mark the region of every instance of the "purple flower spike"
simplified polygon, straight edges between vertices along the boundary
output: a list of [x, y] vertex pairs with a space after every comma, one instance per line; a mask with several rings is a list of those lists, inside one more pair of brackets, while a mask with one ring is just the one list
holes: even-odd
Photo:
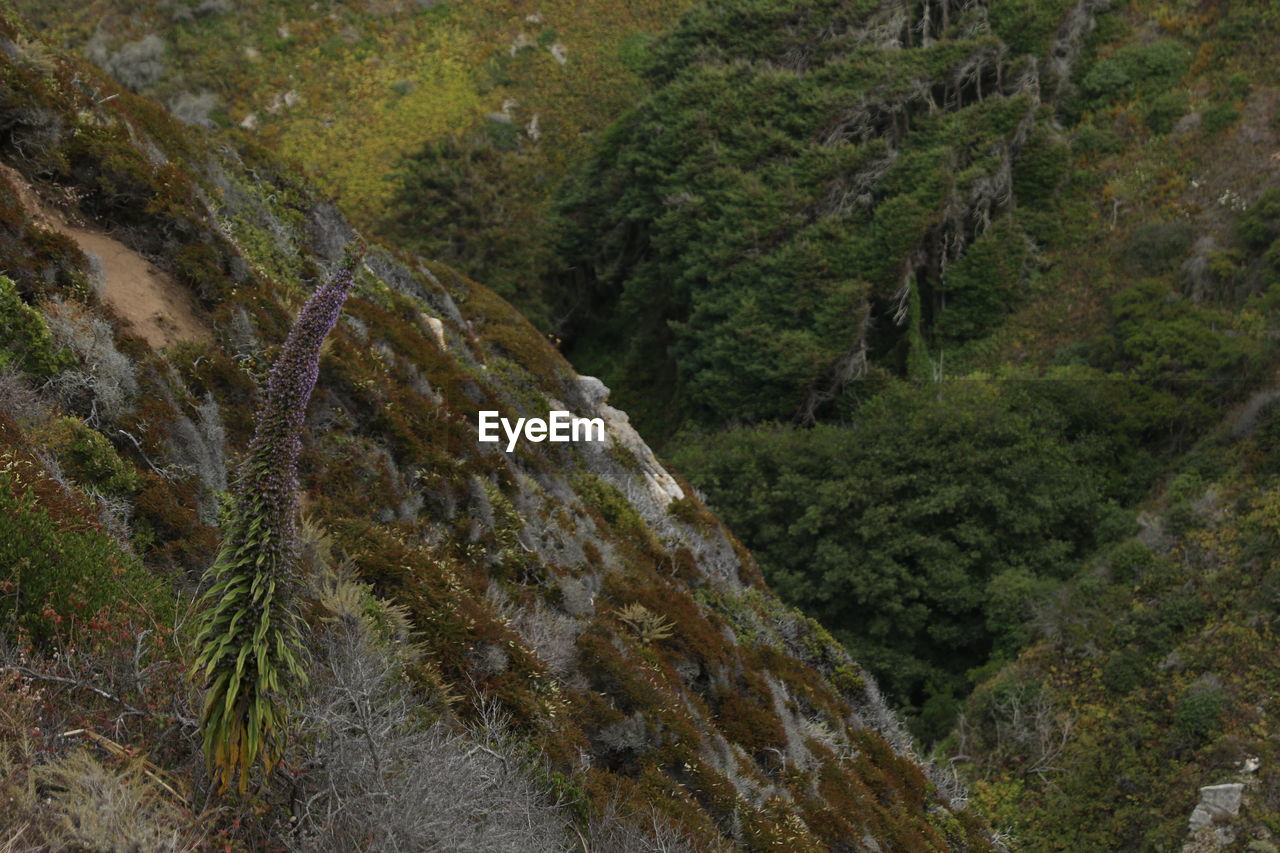
[[285, 734], [285, 695], [291, 685], [306, 682], [300, 619], [291, 604], [298, 550], [296, 527], [298, 479], [297, 468], [306, 409], [318, 377], [321, 345], [336, 323], [351, 287], [362, 252], [345, 262], [329, 281], [319, 287], [303, 306], [268, 377], [266, 399], [258, 412], [255, 434], [234, 486], [234, 498], [217, 558], [206, 574], [212, 583], [203, 600], [208, 608], [201, 614], [194, 671], [206, 680], [207, 690], [201, 720], [204, 750], [224, 789], [238, 776], [240, 790], [245, 791], [250, 767], [259, 760], [268, 775], [283, 754]]

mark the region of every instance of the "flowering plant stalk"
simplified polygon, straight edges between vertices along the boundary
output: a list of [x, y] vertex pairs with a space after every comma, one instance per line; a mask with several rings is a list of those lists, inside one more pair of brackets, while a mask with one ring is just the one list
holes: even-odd
[[306, 684], [306, 669], [299, 617], [292, 606], [297, 580], [297, 465], [306, 408], [318, 377], [321, 345], [338, 320], [362, 253], [349, 253], [336, 273], [316, 290], [303, 306], [268, 377], [266, 399], [257, 414], [255, 434], [235, 482], [221, 547], [205, 578], [211, 583], [204, 596], [194, 671], [207, 682], [201, 722], [204, 752], [224, 791], [237, 776], [239, 791], [245, 792], [250, 768], [259, 760], [266, 776], [284, 754], [286, 695], [291, 684]]

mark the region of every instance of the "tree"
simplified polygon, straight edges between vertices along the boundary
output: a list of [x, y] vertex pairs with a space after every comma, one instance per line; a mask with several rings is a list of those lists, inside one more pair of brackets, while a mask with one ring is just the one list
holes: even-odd
[[1092, 544], [1105, 513], [1106, 482], [1097, 459], [1107, 457], [1104, 438], [1073, 422], [1051, 396], [1087, 393], [1089, 388], [1038, 390], [1036, 384], [974, 380], [918, 385], [895, 383], [863, 407], [851, 426], [819, 425], [811, 429], [767, 425], [719, 434], [676, 458], [706, 492], [714, 507], [758, 556], [769, 580], [784, 598], [818, 617], [901, 702], [919, 706], [932, 696], [965, 693], [965, 672], [986, 662], [1001, 640], [1022, 630], [1023, 619], [1017, 605], [1032, 593], [1037, 579], [1063, 579]]

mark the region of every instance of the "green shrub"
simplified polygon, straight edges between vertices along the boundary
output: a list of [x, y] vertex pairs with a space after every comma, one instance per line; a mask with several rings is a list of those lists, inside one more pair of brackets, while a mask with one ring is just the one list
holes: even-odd
[[[1253, 388], [1271, 345], [1259, 335], [1245, 330], [1231, 336], [1222, 332], [1236, 325], [1230, 314], [1190, 302], [1174, 292], [1167, 282], [1148, 278], [1117, 294], [1112, 301], [1113, 326], [1108, 336], [1096, 341], [1095, 364], [1135, 379], [1128, 402], [1121, 401], [1122, 411], [1134, 419], [1133, 428], [1154, 440], [1190, 429], [1198, 430], [1220, 417], [1221, 407]], [[1187, 232], [1155, 230], [1150, 240], [1136, 239], [1130, 258], [1151, 257], [1154, 264], [1162, 251], [1152, 247], [1182, 245]]]
[[1267, 249], [1280, 235], [1280, 188], [1272, 188], [1263, 193], [1240, 217], [1238, 228], [1239, 235], [1248, 248], [1255, 250]]
[[1187, 47], [1174, 40], [1165, 39], [1145, 44], [1137, 44], [1126, 47], [1117, 53], [1115, 59], [1133, 80], [1152, 91], [1173, 85], [1186, 71], [1191, 61], [1191, 54]]
[[164, 612], [157, 583], [144, 571], [135, 558], [122, 552], [116, 543], [73, 511], [54, 519], [34, 486], [44, 478], [32, 463], [17, 460], [10, 456], [0, 456], [0, 568], [0, 589], [0, 614], [14, 627], [27, 631], [37, 642], [48, 638], [64, 618], [72, 615], [89, 616], [122, 600], [143, 601], [155, 612]]
[[70, 364], [72, 358], [66, 351], [56, 350], [51, 333], [38, 311], [26, 304], [18, 293], [14, 281], [0, 274], [0, 372], [11, 367], [23, 370], [38, 378], [48, 378]]
[[1240, 113], [1231, 103], [1220, 103], [1208, 108], [1202, 112], [1202, 118], [1201, 127], [1206, 134], [1217, 134], [1235, 124], [1240, 119]]
[[1080, 127], [1073, 136], [1071, 144], [1073, 153], [1079, 156], [1092, 158], [1102, 155], [1118, 153], [1124, 148], [1123, 140], [1111, 127], [1101, 127], [1091, 124], [1087, 124]]
[[1082, 91], [1090, 98], [1098, 102], [1105, 102], [1117, 99], [1131, 91], [1133, 83], [1132, 79], [1121, 63], [1114, 60], [1107, 60], [1093, 65], [1081, 82]]
[[1124, 48], [1108, 59], [1094, 64], [1081, 80], [1081, 90], [1097, 107], [1136, 93], [1154, 93], [1167, 89], [1178, 81], [1190, 64], [1190, 51], [1177, 41], [1165, 39], [1147, 44], [1132, 45]]
[[647, 536], [648, 528], [634, 507], [616, 487], [591, 474], [584, 473], [573, 478], [574, 489], [582, 498], [587, 505], [597, 510], [608, 524], [624, 535]]
[[1147, 665], [1140, 651], [1127, 647], [1111, 655], [1102, 672], [1102, 682], [1107, 689], [1118, 694], [1126, 694], [1143, 682], [1147, 675]]
[[1174, 727], [1185, 735], [1199, 739], [1207, 739], [1220, 729], [1223, 712], [1226, 706], [1227, 698], [1221, 686], [1210, 680], [1201, 680], [1189, 686], [1178, 701], [1174, 717]]
[[1062, 17], [1069, 4], [1061, 0], [1003, 0], [990, 5], [988, 12], [991, 29], [1017, 53], [1041, 54], [1047, 49], [1052, 38], [1062, 22]]
[[1159, 622], [1175, 633], [1182, 633], [1197, 625], [1204, 620], [1208, 612], [1208, 607], [1201, 597], [1192, 590], [1180, 589], [1164, 597], [1158, 606]]
[[51, 451], [64, 471], [82, 486], [89, 486], [108, 494], [123, 494], [136, 491], [139, 486], [138, 474], [132, 466], [121, 458], [105, 436], [73, 417], [61, 417], [38, 429], [32, 437], [35, 442]]
[[948, 267], [941, 287], [946, 297], [946, 307], [939, 314], [935, 325], [936, 335], [942, 341], [956, 343], [979, 338], [1004, 318], [1016, 304], [1018, 290], [1023, 283], [1031, 260], [1031, 253], [1026, 236], [1007, 218], [997, 223], [973, 244], [962, 258]]
[[1180, 92], [1168, 92], [1157, 96], [1150, 102], [1145, 112], [1144, 119], [1147, 126], [1152, 132], [1158, 135], [1165, 135], [1171, 131], [1178, 120], [1186, 114], [1188, 106], [1188, 100], [1185, 94]]
[[1131, 539], [1115, 546], [1108, 555], [1113, 583], [1139, 583], [1157, 567], [1158, 560], [1150, 548], [1135, 539]]
[[1049, 199], [1057, 190], [1066, 176], [1070, 160], [1071, 147], [1059, 136], [1041, 133], [1032, 138], [1024, 149], [1014, 169], [1013, 176], [1014, 193], [1020, 204], [1027, 205], [1041, 204]]

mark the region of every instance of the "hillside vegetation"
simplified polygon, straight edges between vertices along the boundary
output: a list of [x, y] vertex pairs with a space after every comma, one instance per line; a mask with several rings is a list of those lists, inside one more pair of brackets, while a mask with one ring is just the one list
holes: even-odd
[[[46, 43], [12, 11], [0, 15], [0, 586], [0, 842], [13, 849], [598, 850], [841, 850], [851, 843], [894, 851], [1001, 849], [953, 780], [921, 760], [873, 680], [821, 626], [781, 603], [765, 586], [754, 561], [684, 483], [660, 464], [597, 380], [578, 375], [534, 327], [492, 292], [446, 266], [372, 245], [355, 267], [343, 252], [360, 238], [335, 207], [260, 146], [211, 128], [194, 133], [159, 106]], [[478, 408], [526, 418], [558, 407], [606, 420], [605, 444], [524, 444], [509, 454], [476, 440]], [[297, 371], [319, 377], [306, 411], [276, 394], [275, 370]], [[138, 302], [125, 270], [146, 268], [159, 300]], [[188, 301], [194, 328], [164, 327], [169, 300]], [[213, 764], [247, 780], [226, 790], [201, 756], [202, 728]], [[291, 326], [311, 349], [284, 345]], [[297, 452], [296, 495], [287, 456]]]
[[[381, 708], [430, 708], [385, 745], [409, 767], [420, 749], [500, 758], [510, 788], [551, 850], [573, 831], [592, 851], [634, 837], [699, 849], [999, 849], [951, 780], [916, 757], [921, 750], [973, 780], [973, 804], [1021, 850], [1276, 850], [1280, 805], [1272, 795], [1277, 331], [1280, 314], [1280, 13], [1271, 3], [1176, 0], [705, 0], [686, 2], [274, 4], [17, 1], [43, 33], [99, 66], [95, 72], [10, 23], [4, 160], [11, 193], [0, 250], [0, 347], [15, 522], [43, 559], [16, 550], [10, 633], [36, 659], [66, 647], [65, 624], [117, 605], [106, 579], [117, 578], [140, 613], [177, 625], [224, 529], [227, 460], [246, 450], [263, 382], [294, 313], [355, 235], [343, 215], [393, 248], [373, 248], [325, 354], [301, 462], [317, 631], [301, 736], [284, 767], [349, 766], [362, 787], [326, 793], [329, 818], [394, 779], [326, 726], [342, 716], [323, 691], [356, 677]], [[529, 445], [512, 455], [479, 451], [469, 419], [476, 407], [536, 415], [560, 404], [607, 418], [614, 441], [606, 452]], [[129, 737], [202, 797], [212, 783], [192, 764], [190, 696], [165, 684], [166, 729], [130, 693]], [[81, 254], [92, 237], [136, 253], [153, 286], [198, 309], [197, 325], [166, 329], [107, 286], [112, 268]], [[249, 793], [236, 816], [266, 809], [236, 843], [279, 839], [279, 795]], [[25, 665], [14, 690], [87, 680]], [[49, 569], [59, 548], [96, 581], [83, 585]], [[194, 654], [179, 629], [161, 655], [177, 672]], [[331, 206], [275, 158], [294, 159], [338, 200]], [[1197, 788], [1220, 784], [1232, 806], [1197, 805]], [[606, 403], [607, 387], [670, 466]], [[74, 760], [57, 744], [40, 771], [58, 775]], [[164, 103], [191, 130], [104, 77]], [[497, 773], [458, 759], [459, 773]]]
[[760, 557], [767, 578], [789, 599], [816, 615], [913, 710], [917, 735], [941, 739], [975, 680], [1014, 654], [1025, 639], [1028, 604], [1077, 571], [1082, 557], [1133, 528], [1133, 507], [1182, 451], [1272, 371], [1275, 318], [1268, 183], [1254, 179], [1276, 150], [1274, 71], [1275, 14], [1261, 6], [1191, 8], [1163, 3], [842, 3], [725, 1], [698, 5], [651, 54], [648, 97], [617, 123], [563, 194], [565, 275], [559, 293], [574, 306], [569, 357], [611, 382], [634, 415]]
[[317, 3], [294, 0], [266, 4], [225, 0], [179, 0], [161, 3], [96, 0], [51, 4], [38, 0], [15, 0], [13, 5], [54, 40], [79, 51], [129, 88], [166, 104], [179, 119], [199, 127], [238, 126], [304, 169], [314, 183], [336, 199], [356, 224], [416, 252], [448, 262], [512, 300], [545, 330], [551, 326], [539, 280], [550, 268], [550, 196], [568, 166], [579, 159], [595, 133], [633, 102], [640, 89], [634, 66], [647, 41], [687, 8], [689, 0], [656, 0], [518, 3], [496, 0], [474, 2], [374, 0]]

